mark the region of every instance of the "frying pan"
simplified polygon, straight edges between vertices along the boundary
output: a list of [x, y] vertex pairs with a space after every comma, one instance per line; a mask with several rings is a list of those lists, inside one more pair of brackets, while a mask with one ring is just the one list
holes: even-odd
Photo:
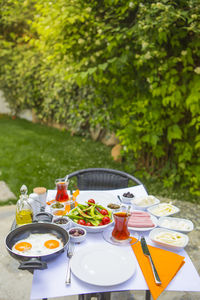
[[[58, 225], [51, 223], [30, 223], [32, 224], [27, 224], [17, 228], [11, 231], [7, 236], [5, 241], [7, 250], [12, 257], [20, 261], [19, 269], [32, 271], [33, 270], [38, 269], [42, 270], [47, 268], [47, 261], [54, 258], [62, 252], [63, 252], [69, 241], [69, 235], [67, 231]], [[12, 248], [15, 243], [21, 240], [27, 238], [30, 234], [34, 234], [37, 233], [50, 233], [54, 235], [64, 243], [62, 249], [58, 250], [53, 253], [46, 255], [34, 256], [28, 257], [22, 254], [17, 254], [12, 251]]]

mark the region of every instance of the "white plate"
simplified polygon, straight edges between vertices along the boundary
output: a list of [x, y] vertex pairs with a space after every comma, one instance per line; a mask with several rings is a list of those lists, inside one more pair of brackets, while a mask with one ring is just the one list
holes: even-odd
[[[183, 248], [187, 245], [189, 240], [188, 236], [182, 233], [175, 231], [162, 228], [156, 228], [150, 232], [149, 237], [153, 242], [157, 244], [165, 247], [166, 248], [175, 250], [179, 250]], [[176, 245], [164, 242], [165, 241], [160, 241], [156, 240], [156, 236], [161, 233], [165, 233], [176, 234], [182, 237], [183, 239], [183, 244], [181, 245]]]
[[[178, 218], [170, 217], [161, 217], [158, 222], [158, 226], [164, 228], [181, 232], [186, 233], [190, 232], [194, 229], [194, 225], [193, 225], [192, 221], [191, 221], [187, 219]], [[179, 226], [178, 228], [176, 225], [176, 223]], [[185, 225], [185, 229], [184, 227]], [[186, 227], [187, 225], [187, 229]]]
[[[147, 196], [138, 198], [133, 200], [132, 203], [135, 207], [137, 209], [142, 210], [146, 210], [150, 207], [154, 205], [156, 205], [160, 203], [160, 200], [154, 196], [153, 195], [149, 195]], [[146, 205], [141, 206], [140, 204], [142, 200], [147, 198], [150, 197], [151, 197], [153, 201], [153, 203]]]
[[[179, 212], [180, 211], [179, 208], [169, 203], [164, 203], [165, 202], [149, 207], [147, 210], [147, 211], [157, 217], [169, 216]], [[155, 210], [157, 209], [161, 209], [162, 211], [162, 215], [161, 213], [157, 214]], [[165, 207], [166, 207], [169, 206], [171, 207], [171, 213], [169, 210], [164, 208]]]
[[85, 191], [86, 192], [80, 192], [76, 199], [77, 202], [83, 204], [87, 204], [84, 202], [86, 202], [90, 199], [94, 199], [96, 203], [101, 205], [107, 208], [107, 205], [111, 203], [119, 204], [120, 206], [120, 202], [118, 199], [114, 194], [107, 192], [96, 192], [98, 191], [93, 192], [89, 192]]
[[156, 226], [157, 228], [157, 225], [158, 221], [156, 217], [152, 215], [150, 215], [151, 219], [154, 224], [154, 227], [141, 227], [143, 228], [137, 227], [128, 227], [129, 230], [140, 231], [146, 231], [153, 230]]
[[109, 286], [116, 285], [122, 283], [126, 281], [131, 277], [132, 277], [136, 270], [136, 266], [133, 255], [129, 254], [125, 251], [123, 247], [113, 246], [107, 243], [106, 246], [94, 245], [90, 247], [84, 248], [80, 248], [73, 256], [71, 260], [71, 269], [74, 275], [84, 282], [95, 285], [100, 286]]

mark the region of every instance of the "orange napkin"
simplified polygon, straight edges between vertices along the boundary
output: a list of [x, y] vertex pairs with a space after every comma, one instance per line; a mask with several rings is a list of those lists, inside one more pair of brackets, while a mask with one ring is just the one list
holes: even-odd
[[[162, 283], [160, 286], [155, 284], [154, 278], [149, 259], [148, 257], [144, 255], [141, 247], [141, 243], [137, 241], [137, 243], [131, 246], [134, 252], [143, 274], [152, 296], [154, 300], [156, 300], [158, 297], [165, 289], [176, 274], [185, 262], [184, 261], [184, 257], [170, 251], [165, 250], [148, 245], [149, 250], [158, 273]], [[137, 239], [132, 238], [132, 243]]]

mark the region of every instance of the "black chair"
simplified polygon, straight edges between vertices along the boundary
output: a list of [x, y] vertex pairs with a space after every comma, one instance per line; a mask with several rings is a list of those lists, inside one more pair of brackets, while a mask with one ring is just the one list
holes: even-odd
[[[125, 172], [117, 170], [104, 168], [87, 168], [89, 169], [84, 169], [76, 171], [68, 175], [68, 179], [72, 179], [74, 176], [77, 180], [77, 186], [79, 190], [107, 190], [127, 188], [131, 182], [133, 187], [135, 185], [143, 185], [146, 191], [145, 186], [140, 180], [133, 176]], [[79, 300], [89, 300], [94, 297], [100, 300], [110, 300], [111, 296], [111, 292], [106, 292], [102, 293], [89, 294], [79, 295]], [[146, 299], [150, 299], [150, 294], [148, 290], [146, 294]]]
[[130, 182], [134, 185], [144, 185], [140, 180], [133, 176], [125, 172], [117, 170], [112, 169], [100, 168], [87, 168], [89, 169], [84, 169], [76, 171], [68, 175], [69, 180], [70, 179], [76, 176], [77, 180], [77, 187], [81, 190], [104, 190], [119, 189], [128, 187]]

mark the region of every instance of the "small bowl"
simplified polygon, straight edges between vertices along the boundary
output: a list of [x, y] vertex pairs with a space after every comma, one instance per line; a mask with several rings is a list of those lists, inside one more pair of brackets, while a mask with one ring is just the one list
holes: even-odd
[[139, 199], [134, 199], [132, 202], [132, 204], [137, 208], [135, 209], [142, 210], [146, 210], [150, 207], [154, 205], [156, 205], [160, 203], [160, 200], [156, 198], [156, 197], [152, 195], [147, 195], [149, 196], [138, 198]]
[[83, 242], [86, 238], [87, 232], [84, 228], [78, 227], [73, 227], [69, 229], [68, 232], [70, 237], [70, 241], [75, 242], [73, 243], [78, 243]]
[[183, 233], [187, 233], [191, 232], [194, 228], [194, 224], [190, 220], [181, 218], [167, 217], [161, 217], [158, 222], [158, 226], [164, 228], [171, 230], [173, 230], [178, 231]]
[[[188, 244], [189, 240], [188, 236], [182, 233], [175, 231], [162, 228], [155, 228], [150, 232], [149, 237], [154, 243], [164, 247], [168, 249], [179, 250], [183, 249], [187, 244]], [[158, 239], [158, 236], [161, 234], [170, 234], [171, 236], [178, 237], [183, 240], [182, 241], [180, 245], [174, 243], [166, 242], [163, 240]]]
[[[121, 205], [113, 203], [111, 203], [107, 205], [107, 209], [108, 209], [114, 213], [117, 212], [121, 211]], [[113, 205], [112, 209], [110, 206], [109, 208], [109, 205]]]
[[65, 208], [61, 209], [56, 209], [52, 210], [52, 213], [54, 217], [60, 217], [66, 215], [66, 213]]
[[165, 203], [163, 202], [164, 203], [160, 203], [156, 205], [154, 205], [148, 208], [147, 211], [157, 217], [169, 216], [179, 212], [180, 210], [179, 208], [169, 203]]
[[57, 202], [52, 203], [50, 206], [50, 210], [53, 211], [59, 209], [64, 209], [65, 207], [66, 206], [62, 203], [55, 201]]
[[66, 230], [68, 230], [70, 226], [71, 222], [67, 216], [63, 216], [59, 217], [54, 217], [53, 219], [53, 223], [65, 229]]
[[122, 202], [126, 204], [131, 204], [131, 202], [132, 202], [134, 198], [134, 194], [130, 192], [126, 192], [122, 194], [121, 197]]

